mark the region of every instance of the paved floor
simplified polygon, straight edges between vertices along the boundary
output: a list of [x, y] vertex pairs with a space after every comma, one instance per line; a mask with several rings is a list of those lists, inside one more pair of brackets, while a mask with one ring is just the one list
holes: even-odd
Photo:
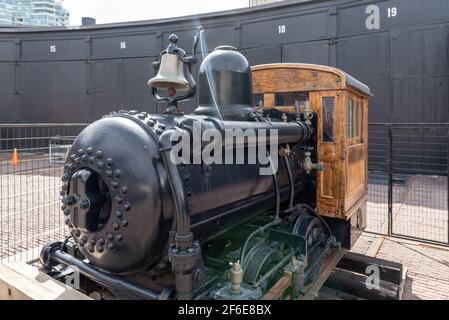
[[[449, 230], [448, 187], [448, 182], [447, 177], [440, 176], [408, 175], [395, 177], [393, 187], [393, 234], [425, 239], [439, 242], [448, 243]], [[367, 230], [376, 233], [386, 234], [388, 227], [388, 186], [386, 173], [369, 172]]]
[[67, 232], [64, 222], [64, 217], [60, 211], [60, 190], [62, 169], [61, 165], [50, 163], [48, 156], [42, 156], [22, 159], [20, 165], [16, 167], [11, 166], [8, 161], [0, 161], [0, 259], [22, 252], [26, 252], [31, 248], [35, 248], [50, 241], [63, 238]]
[[[449, 300], [449, 247], [447, 248], [424, 244], [419, 242], [386, 237], [375, 256], [379, 258], [400, 263], [404, 265], [408, 270], [403, 295], [403, 299], [410, 300], [429, 300], [433, 299], [444, 300]], [[352, 251], [365, 254], [373, 243], [380, 236], [364, 233], [357, 242]]]

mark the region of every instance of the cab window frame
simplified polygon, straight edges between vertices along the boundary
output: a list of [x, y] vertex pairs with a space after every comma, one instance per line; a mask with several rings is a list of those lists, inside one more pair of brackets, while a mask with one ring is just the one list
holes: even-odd
[[362, 98], [353, 94], [348, 97], [346, 112], [347, 112], [347, 135], [346, 135], [348, 143], [350, 145], [364, 144], [364, 116], [365, 118], [364, 109], [364, 102]]
[[[321, 139], [322, 143], [327, 143], [331, 144], [335, 143], [336, 137], [335, 133], [336, 125], [335, 127], [336, 104], [336, 97], [332, 95], [321, 96], [322, 115], [321, 124]], [[332, 101], [331, 104], [327, 104], [326, 101]], [[330, 114], [330, 121], [326, 121], [327, 117], [328, 119]]]

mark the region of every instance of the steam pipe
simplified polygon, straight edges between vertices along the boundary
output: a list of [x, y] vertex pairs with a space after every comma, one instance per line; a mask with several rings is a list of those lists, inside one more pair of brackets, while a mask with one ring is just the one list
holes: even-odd
[[290, 165], [289, 161], [287, 156], [283, 156], [287, 169], [289, 179], [290, 187], [290, 188], [289, 209], [293, 208], [294, 196], [295, 192], [295, 188], [294, 181]]
[[191, 233], [190, 228], [190, 218], [187, 212], [187, 204], [183, 186], [179, 176], [178, 170], [175, 164], [170, 160], [170, 152], [172, 148], [170, 137], [173, 131], [170, 130], [165, 132], [160, 136], [159, 143], [161, 148], [160, 151], [164, 165], [167, 171], [167, 177], [174, 200], [176, 216], [176, 230], [178, 236], [187, 236]]
[[272, 122], [228, 121], [221, 122], [222, 126], [222, 130], [239, 130], [239, 129], [244, 131], [250, 129], [255, 130], [256, 134], [258, 130], [263, 130], [267, 131], [272, 130], [277, 130], [278, 134], [278, 144], [294, 143], [298, 143], [309, 139], [311, 135], [311, 130], [305, 123], [301, 122], [293, 122], [289, 123], [277, 122]]
[[273, 181], [275, 188], [275, 196], [276, 194], [275, 201], [276, 201], [275, 206], [275, 215], [276, 219], [279, 219], [280, 213], [280, 204], [281, 202], [280, 189], [278, 181], [278, 177], [277, 175], [278, 171], [275, 171], [272, 165], [271, 158], [270, 161], [270, 167], [272, 168], [273, 174]]
[[[239, 130], [245, 132], [248, 130], [253, 130], [257, 134], [253, 137], [247, 136], [244, 143], [248, 146], [258, 146], [258, 136], [259, 130], [265, 132], [266, 144], [271, 144], [271, 136], [268, 134], [270, 130], [277, 130], [277, 141], [273, 141], [273, 143], [282, 144], [294, 144], [306, 141], [312, 136], [312, 129], [305, 123], [300, 121], [287, 123], [279, 122], [267, 122], [245, 121], [222, 121], [216, 118], [208, 117], [201, 120], [202, 130], [213, 129], [219, 130], [224, 138], [226, 130], [232, 131]], [[188, 118], [179, 124], [179, 127], [189, 131], [191, 130], [190, 125], [193, 126], [193, 122], [199, 120], [192, 118]], [[232, 140], [222, 139], [223, 147], [228, 143], [234, 144]], [[208, 141], [201, 141], [201, 143], [205, 145], [209, 143]]]
[[176, 214], [176, 225], [175, 244], [169, 247], [168, 256], [172, 266], [172, 269], [175, 274], [176, 293], [179, 300], [190, 300], [193, 295], [193, 279], [192, 272], [199, 258], [200, 250], [198, 246], [193, 244], [193, 235], [191, 231], [190, 218], [188, 211], [183, 185], [176, 165], [170, 160], [170, 153], [172, 149], [171, 134], [178, 128], [164, 132], [160, 137], [159, 142], [161, 156], [167, 173], [167, 177], [174, 201]]
[[117, 276], [106, 273], [68, 254], [61, 250], [50, 251], [50, 259], [55, 262], [63, 264], [67, 266], [73, 266], [77, 268], [80, 273], [107, 288], [135, 298], [150, 300], [164, 300], [168, 299], [169, 294], [165, 293], [166, 292], [159, 293], [155, 291]]

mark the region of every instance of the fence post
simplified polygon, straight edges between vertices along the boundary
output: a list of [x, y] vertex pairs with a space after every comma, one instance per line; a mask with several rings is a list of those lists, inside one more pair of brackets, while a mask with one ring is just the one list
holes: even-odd
[[388, 133], [388, 236], [391, 236], [393, 232], [393, 136], [391, 124], [386, 124], [387, 129]]
[[448, 231], [447, 229], [448, 234], [448, 238], [447, 241], [449, 245], [449, 127], [448, 130], [447, 137], [448, 135], [447, 144], [447, 211], [448, 219], [447, 223]]

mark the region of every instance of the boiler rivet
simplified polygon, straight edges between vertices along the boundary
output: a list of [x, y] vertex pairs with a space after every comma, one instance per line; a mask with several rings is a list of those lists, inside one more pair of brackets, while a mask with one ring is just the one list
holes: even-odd
[[97, 163], [97, 167], [100, 171], [104, 166], [104, 163], [102, 161], [98, 161]]
[[120, 191], [123, 195], [127, 194], [128, 190], [128, 187], [127, 186], [123, 186], [120, 190]]
[[131, 209], [131, 204], [128, 202], [126, 202], [123, 206], [123, 208], [127, 211]]
[[106, 161], [106, 165], [109, 167], [111, 167], [113, 164], [113, 159], [112, 158], [108, 158]]
[[118, 169], [114, 171], [114, 175], [116, 178], [120, 178], [120, 177], [122, 173], [123, 172], [119, 169]]
[[119, 196], [118, 196], [116, 197], [115, 198], [115, 199], [117, 203], [117, 204], [121, 204], [123, 201], [123, 197]]

